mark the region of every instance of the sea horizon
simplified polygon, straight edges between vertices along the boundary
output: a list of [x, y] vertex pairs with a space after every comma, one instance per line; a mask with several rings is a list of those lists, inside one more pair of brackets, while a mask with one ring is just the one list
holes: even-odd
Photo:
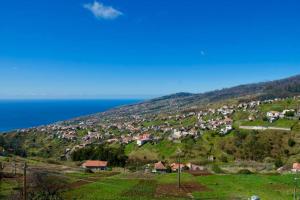
[[121, 106], [128, 105], [142, 101], [144, 99], [0, 99], [0, 134], [8, 132], [16, 131], [16, 130], [29, 128], [47, 125], [62, 121], [68, 120], [79, 117], [103, 112]]

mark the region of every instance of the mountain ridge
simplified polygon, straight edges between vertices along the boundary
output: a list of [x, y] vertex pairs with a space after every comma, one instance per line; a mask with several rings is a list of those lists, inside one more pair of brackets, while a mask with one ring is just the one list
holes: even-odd
[[243, 98], [243, 97], [260, 100], [268, 99], [272, 98], [289, 97], [297, 95], [300, 95], [300, 74], [293, 76], [276, 80], [248, 84], [244, 84], [232, 87], [201, 93], [196, 94], [184, 92], [177, 93], [156, 98], [144, 101], [136, 104], [123, 106], [101, 113], [97, 113], [91, 116], [100, 118], [103, 117], [113, 118], [118, 116], [142, 115], [175, 112], [195, 106], [202, 106], [206, 104], [226, 100]]

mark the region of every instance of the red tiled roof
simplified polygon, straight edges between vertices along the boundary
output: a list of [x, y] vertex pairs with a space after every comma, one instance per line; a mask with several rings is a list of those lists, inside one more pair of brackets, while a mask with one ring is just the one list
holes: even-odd
[[86, 161], [86, 162], [82, 164], [82, 166], [87, 167], [106, 167], [108, 163], [107, 161], [93, 160], [90, 160]]
[[295, 169], [300, 170], [300, 163], [294, 163], [293, 165], [293, 169]]
[[[178, 165], [180, 164], [178, 163], [172, 163], [171, 166], [172, 170], [177, 170], [179, 168], [182, 168], [180, 169], [184, 168], [185, 165], [183, 164]], [[180, 166], [181, 167], [179, 167], [179, 166]]]
[[161, 161], [159, 162], [154, 164], [154, 168], [160, 170], [165, 170], [166, 168], [162, 162]]
[[146, 134], [148, 133], [141, 135], [137, 138], [140, 140], [148, 140], [150, 138], [150, 134]]

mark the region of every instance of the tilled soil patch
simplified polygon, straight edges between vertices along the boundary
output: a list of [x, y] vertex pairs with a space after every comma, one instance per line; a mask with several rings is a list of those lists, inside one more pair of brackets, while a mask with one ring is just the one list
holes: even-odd
[[156, 196], [159, 197], [168, 197], [166, 196], [175, 197], [184, 197], [189, 198], [191, 193], [194, 192], [200, 192], [207, 191], [208, 189], [208, 188], [204, 186], [194, 182], [190, 182], [192, 183], [187, 183], [181, 184], [181, 186], [179, 189], [177, 184], [166, 184], [158, 185], [156, 189]]
[[96, 182], [104, 178], [103, 177], [99, 177], [95, 178], [97, 177], [93, 178], [95, 177], [91, 178], [83, 179], [77, 181], [70, 184], [69, 184], [68, 188], [70, 189], [74, 189], [79, 188], [84, 185]]

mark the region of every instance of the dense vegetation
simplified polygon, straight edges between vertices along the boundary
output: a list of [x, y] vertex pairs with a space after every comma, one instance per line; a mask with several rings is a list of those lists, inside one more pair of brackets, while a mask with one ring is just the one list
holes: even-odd
[[[288, 156], [289, 152], [287, 138], [290, 136], [286, 133], [270, 131], [260, 132], [253, 131], [249, 132], [243, 131], [235, 131], [232, 136], [221, 141], [220, 144], [221, 149], [227, 153], [234, 156], [236, 160], [237, 159], [247, 160], [262, 161], [266, 158], [280, 159]], [[290, 142], [290, 145], [294, 145], [293, 142]]]
[[124, 146], [113, 147], [106, 145], [95, 145], [85, 148], [83, 148], [73, 152], [71, 156], [73, 161], [94, 160], [103, 160], [108, 161], [111, 167], [112, 166], [117, 166], [124, 167], [126, 163], [127, 157], [124, 150]]
[[17, 135], [14, 137], [6, 137], [6, 138], [2, 135], [0, 135], [0, 155], [6, 155], [7, 153], [1, 151], [1, 148], [7, 149], [10, 151], [8, 152], [22, 157], [26, 157], [27, 156], [27, 152], [25, 150], [22, 146], [24, 137]]

